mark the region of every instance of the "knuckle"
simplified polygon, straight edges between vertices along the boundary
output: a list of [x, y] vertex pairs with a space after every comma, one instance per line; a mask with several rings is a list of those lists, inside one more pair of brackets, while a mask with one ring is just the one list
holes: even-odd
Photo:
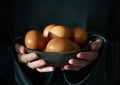
[[36, 53], [30, 53], [33, 55], [30, 55], [34, 58], [38, 58], [38, 54]]

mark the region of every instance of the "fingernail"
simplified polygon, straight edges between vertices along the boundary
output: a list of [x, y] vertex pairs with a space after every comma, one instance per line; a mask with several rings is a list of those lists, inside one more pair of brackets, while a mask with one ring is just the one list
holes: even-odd
[[46, 70], [50, 71], [54, 71], [56, 69], [52, 67], [47, 68]]
[[85, 54], [83, 53], [79, 53], [77, 56], [78, 58], [82, 58]]
[[23, 50], [21, 49], [20, 48], [20, 53], [24, 54], [23, 53]]
[[22, 46], [20, 49], [20, 51], [23, 55], [24, 54], [24, 50]]

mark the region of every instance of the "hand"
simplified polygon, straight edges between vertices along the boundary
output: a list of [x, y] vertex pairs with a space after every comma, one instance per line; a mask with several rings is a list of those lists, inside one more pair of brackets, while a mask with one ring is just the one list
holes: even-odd
[[102, 45], [103, 41], [103, 40], [99, 38], [95, 38], [95, 39], [91, 44], [91, 51], [83, 52], [78, 53], [76, 57], [78, 58], [76, 59], [70, 59], [69, 61], [69, 65], [65, 65], [62, 69], [63, 70], [75, 70], [75, 71], [79, 70], [84, 67], [92, 63], [92, 61], [93, 63], [95, 59], [96, 60], [99, 54], [99, 51]]
[[46, 61], [42, 59], [41, 60], [39, 55], [35, 53], [31, 53], [27, 54], [25, 48], [26, 47], [18, 42], [15, 44], [15, 49], [17, 52], [18, 57], [18, 61], [24, 64], [30, 68], [33, 69], [35, 69], [39, 72], [50, 72], [55, 70], [56, 69], [52, 66], [48, 66]]

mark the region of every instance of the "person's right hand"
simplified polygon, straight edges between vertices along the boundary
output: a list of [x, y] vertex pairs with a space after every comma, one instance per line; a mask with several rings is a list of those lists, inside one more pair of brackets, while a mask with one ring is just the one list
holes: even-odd
[[39, 55], [35, 53], [31, 53], [27, 54], [26, 50], [24, 45], [23, 45], [18, 42], [16, 44], [15, 42], [14, 48], [15, 46], [15, 51], [16, 49], [18, 57], [18, 61], [24, 64], [30, 68], [33, 69], [35, 69], [39, 72], [50, 72], [55, 70], [55, 67], [51, 66], [48, 66], [46, 61], [42, 59], [40, 59], [40, 55]]

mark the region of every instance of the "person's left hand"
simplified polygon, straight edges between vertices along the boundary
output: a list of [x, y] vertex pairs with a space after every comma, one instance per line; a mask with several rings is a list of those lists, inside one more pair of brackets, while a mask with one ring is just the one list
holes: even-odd
[[63, 68], [62, 66], [62, 70], [73, 70], [77, 71], [86, 66], [92, 63], [93, 62], [95, 62], [93, 61], [97, 59], [99, 54], [99, 49], [100, 51], [103, 41], [103, 40], [99, 38], [94, 38], [96, 39], [92, 42], [90, 48], [91, 46], [91, 51], [83, 52], [79, 52], [76, 57], [78, 58], [74, 59], [71, 59], [67, 62], [69, 62], [69, 64], [64, 66]]

